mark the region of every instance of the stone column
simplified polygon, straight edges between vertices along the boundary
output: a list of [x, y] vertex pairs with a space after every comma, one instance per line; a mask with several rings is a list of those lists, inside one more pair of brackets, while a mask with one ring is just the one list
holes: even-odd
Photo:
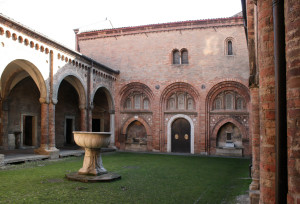
[[80, 116], [81, 120], [80, 123], [80, 127], [81, 131], [87, 131], [87, 126], [86, 128], [87, 124], [86, 120], [87, 116], [87, 112], [86, 109], [84, 105], [80, 105], [79, 109], [80, 107], [81, 118]]
[[57, 101], [53, 101], [52, 99], [52, 101], [49, 105], [49, 145], [48, 152], [50, 156], [52, 159], [59, 158], [59, 151], [55, 146], [55, 106], [57, 103]]
[[115, 148], [115, 111], [113, 110], [111, 110], [109, 111], [110, 115], [110, 126], [111, 138], [110, 145], [111, 147]]

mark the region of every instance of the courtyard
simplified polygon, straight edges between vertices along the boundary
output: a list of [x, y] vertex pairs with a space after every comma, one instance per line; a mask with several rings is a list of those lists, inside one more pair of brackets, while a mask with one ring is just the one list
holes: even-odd
[[1, 168], [0, 173], [1, 186], [0, 187], [0, 203], [215, 203], [236, 203], [236, 196], [246, 194], [250, 183], [248, 167], [251, 160], [243, 158], [228, 158], [186, 155], [151, 154], [145, 153], [114, 152], [112, 153], [104, 153], [102, 156], [104, 165], [108, 171], [120, 174], [122, 178], [113, 182], [85, 183], [70, 181], [65, 178], [65, 174], [72, 172], [76, 172], [82, 165], [83, 157], [72, 157], [56, 160], [51, 160], [37, 161], [14, 165], [7, 165]]

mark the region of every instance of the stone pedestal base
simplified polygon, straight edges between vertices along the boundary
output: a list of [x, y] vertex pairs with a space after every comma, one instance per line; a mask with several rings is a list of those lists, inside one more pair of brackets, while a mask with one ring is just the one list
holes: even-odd
[[54, 147], [55, 148], [50, 148], [48, 149], [44, 147], [40, 147], [40, 148], [34, 150], [34, 151], [36, 154], [45, 155], [50, 155], [50, 159], [58, 159], [59, 157], [59, 151], [58, 149]]
[[260, 194], [259, 190], [250, 190], [249, 194], [250, 200], [250, 204], [259, 204], [259, 200]]
[[0, 166], [4, 166], [4, 155], [2, 154], [0, 154]]
[[249, 187], [249, 190], [258, 190], [259, 188], [259, 180], [257, 180], [253, 179]]
[[93, 175], [95, 176], [107, 173], [107, 171], [104, 167], [102, 162], [101, 153], [100, 155], [101, 150], [99, 147], [99, 149], [95, 149], [85, 148], [85, 154], [83, 163], [83, 167], [78, 171], [78, 174], [85, 175]]
[[116, 180], [121, 179], [121, 176], [115, 173], [109, 172], [108, 173], [96, 176], [89, 175], [85, 175], [79, 174], [76, 172], [77, 173], [73, 173], [67, 174], [65, 175], [68, 180], [84, 182], [86, 183], [89, 182], [107, 182]]

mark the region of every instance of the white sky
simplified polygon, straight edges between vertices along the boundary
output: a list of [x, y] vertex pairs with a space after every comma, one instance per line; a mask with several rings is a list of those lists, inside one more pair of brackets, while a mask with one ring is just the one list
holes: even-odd
[[110, 20], [114, 27], [122, 27], [142, 25], [171, 22], [225, 17], [229, 17], [241, 11], [241, 0], [146, 0], [58, 0], [0, 0], [0, 13], [5, 15], [33, 29], [70, 48], [74, 49], [75, 45], [75, 35], [72, 29], [80, 28], [84, 30], [91, 28], [102, 28], [110, 26], [109, 21], [105, 21], [106, 17]]

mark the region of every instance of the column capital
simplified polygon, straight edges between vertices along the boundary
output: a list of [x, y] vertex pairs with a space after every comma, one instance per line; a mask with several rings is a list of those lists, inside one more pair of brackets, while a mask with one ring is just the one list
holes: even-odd
[[52, 99], [51, 102], [54, 106], [55, 105], [58, 103], [58, 100], [56, 99]]
[[39, 101], [41, 104], [49, 104], [49, 101], [48, 100], [44, 98], [40, 98]]
[[79, 107], [80, 110], [82, 110], [86, 109], [86, 106], [84, 104], [80, 104]]
[[110, 115], [111, 114], [115, 114], [115, 110], [109, 110]]

